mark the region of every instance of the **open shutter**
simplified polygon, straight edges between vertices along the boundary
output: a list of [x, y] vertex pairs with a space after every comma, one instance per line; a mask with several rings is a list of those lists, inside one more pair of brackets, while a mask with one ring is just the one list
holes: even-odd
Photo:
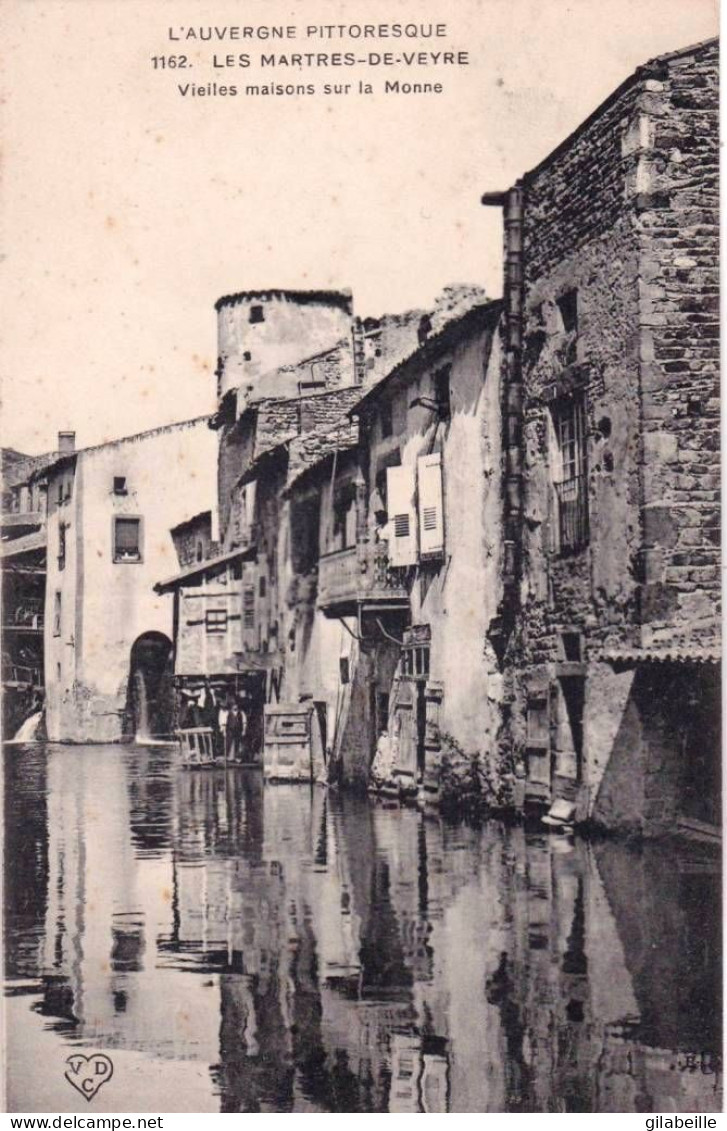
[[443, 502], [441, 452], [421, 456], [418, 460], [419, 543], [421, 556], [442, 555], [444, 551]]
[[387, 469], [387, 503], [389, 519], [389, 558], [392, 566], [410, 566], [417, 562], [417, 526], [415, 504], [415, 470], [412, 464], [408, 466], [392, 467]]

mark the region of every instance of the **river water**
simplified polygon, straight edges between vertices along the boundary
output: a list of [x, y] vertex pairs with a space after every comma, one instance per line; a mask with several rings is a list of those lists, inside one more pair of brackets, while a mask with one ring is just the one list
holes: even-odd
[[[256, 771], [182, 772], [168, 747], [6, 747], [6, 997], [8, 1109], [17, 1112], [509, 1112], [715, 1112], [721, 1110], [720, 1022], [720, 878], [714, 857], [704, 847], [634, 849], [614, 842], [593, 844], [491, 823], [477, 829], [306, 786], [263, 785]], [[114, 1071], [90, 1104], [64, 1079], [69, 1055], [108, 1054]]]

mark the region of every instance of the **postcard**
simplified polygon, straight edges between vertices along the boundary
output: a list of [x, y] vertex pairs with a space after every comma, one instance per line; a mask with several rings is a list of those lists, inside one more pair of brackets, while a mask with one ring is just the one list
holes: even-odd
[[713, 0], [365, 0], [156, 0], [11, 0], [5, 7], [2, 499], [2, 652], [4, 804], [4, 1111], [50, 1118], [37, 1126], [173, 1128], [187, 1116], [245, 1113], [480, 1113], [536, 1122], [542, 1113], [637, 1115], [644, 1130], [715, 1127], [723, 1103], [722, 1012], [718, 18]]

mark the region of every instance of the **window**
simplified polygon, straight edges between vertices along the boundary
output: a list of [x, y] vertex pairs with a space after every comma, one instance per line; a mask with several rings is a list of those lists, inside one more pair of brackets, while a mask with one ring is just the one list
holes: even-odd
[[244, 589], [243, 596], [243, 628], [246, 630], [253, 630], [255, 626], [255, 590], [253, 586], [249, 586]]
[[564, 293], [556, 300], [561, 320], [563, 330], [569, 337], [567, 344], [565, 361], [568, 365], [573, 364], [577, 359], [578, 315], [578, 301], [577, 290], [573, 289]]
[[226, 609], [209, 609], [206, 611], [205, 622], [206, 632], [209, 634], [225, 634], [227, 630], [228, 613]]
[[118, 476], [113, 478], [113, 493], [116, 495], [123, 496], [127, 495], [127, 484], [126, 477]]
[[266, 579], [264, 576], [260, 576], [259, 581], [259, 595], [264, 598], [266, 594]]
[[403, 646], [401, 658], [401, 673], [404, 678], [412, 680], [425, 680], [429, 677], [430, 663], [430, 644], [412, 645]]
[[557, 500], [558, 520], [557, 531], [559, 552], [563, 554], [580, 550], [589, 542], [587, 458], [585, 432], [585, 409], [582, 395], [573, 395], [556, 402], [551, 411], [554, 436], [553, 467], [554, 484]]
[[58, 530], [59, 537], [58, 550], [58, 569], [61, 570], [65, 569], [66, 559], [66, 545], [67, 525], [64, 523], [60, 523]]
[[119, 563], [141, 562], [142, 558], [141, 549], [141, 518], [115, 517], [113, 529], [113, 561]]
[[262, 323], [265, 319], [264, 307], [261, 305], [254, 305], [250, 307], [249, 316], [249, 323]]
[[350, 548], [356, 545], [356, 508], [355, 489], [353, 484], [347, 484], [335, 494], [333, 506], [333, 544], [336, 551]]
[[54, 595], [53, 635], [57, 637], [61, 635], [61, 622], [62, 600], [62, 596], [60, 591], [56, 591]]
[[440, 420], [449, 420], [451, 416], [450, 375], [450, 367], [448, 366], [434, 373], [434, 385], [435, 399], [437, 406]]
[[72, 480], [70, 476], [64, 479], [63, 488], [63, 501], [66, 502], [70, 501], [72, 493]]
[[63, 503], [64, 493], [64, 484], [62, 476], [58, 481], [57, 486], [57, 502], [59, 506]]

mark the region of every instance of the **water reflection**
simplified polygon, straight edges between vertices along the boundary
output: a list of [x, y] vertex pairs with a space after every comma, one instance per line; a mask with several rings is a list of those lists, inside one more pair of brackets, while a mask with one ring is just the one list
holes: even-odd
[[29, 1050], [63, 1061], [71, 1045], [113, 1052], [115, 1077], [94, 1103], [97, 1110], [143, 1110], [128, 1084], [139, 1081], [151, 1109], [255, 1112], [720, 1111], [719, 1065], [720, 883], [715, 861], [699, 848], [636, 850], [610, 843], [590, 846], [494, 825], [479, 831], [303, 787], [265, 786], [254, 772], [185, 773], [172, 769], [170, 751], [159, 748], [8, 748], [6, 774], [8, 990], [13, 1007], [9, 1054], [10, 1110], [76, 1110], [61, 1075], [45, 1084], [48, 1107], [41, 1106], [24, 1067]]

